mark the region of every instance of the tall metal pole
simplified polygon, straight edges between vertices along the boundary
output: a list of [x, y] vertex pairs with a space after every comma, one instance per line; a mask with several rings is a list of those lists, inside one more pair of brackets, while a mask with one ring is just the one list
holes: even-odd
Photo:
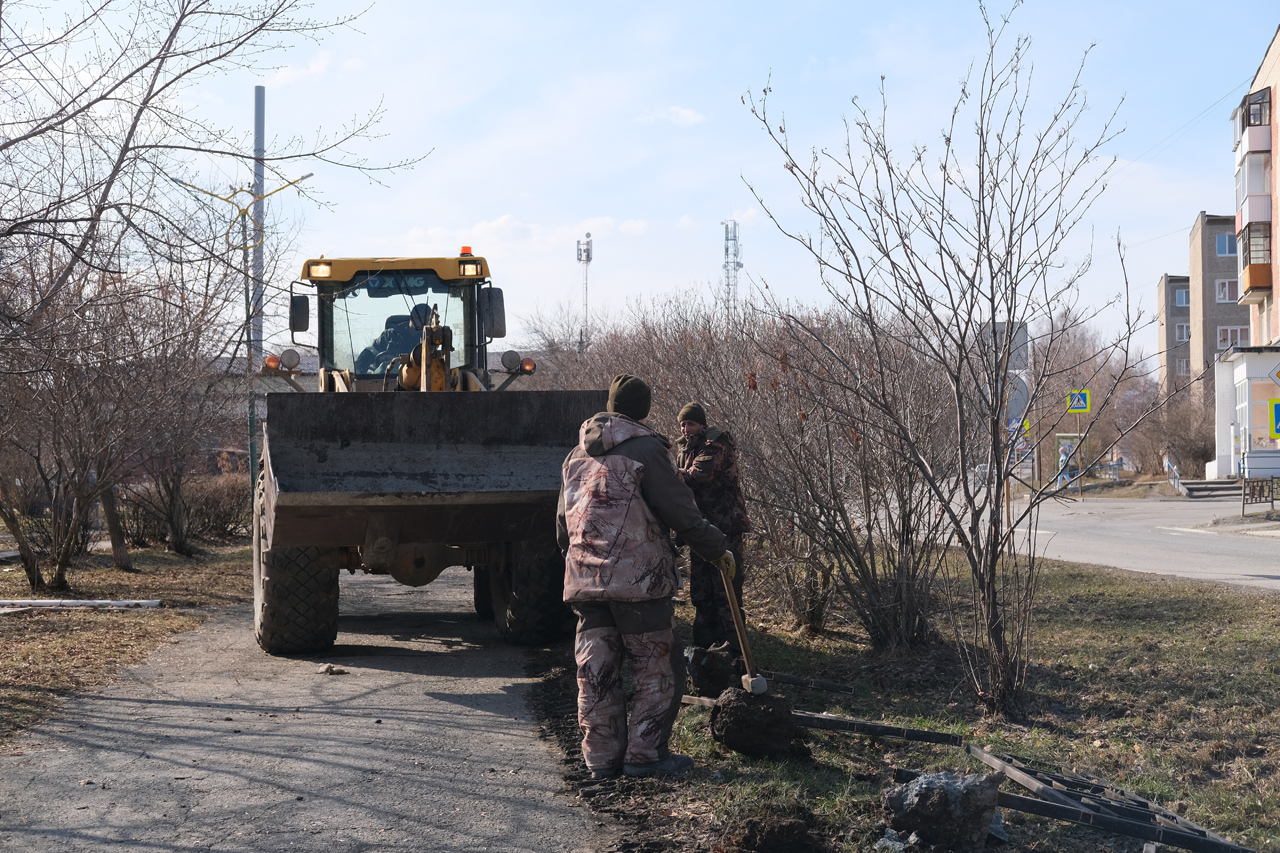
[[258, 451], [256, 437], [257, 428], [254, 371], [257, 364], [252, 357], [253, 343], [252, 319], [253, 315], [252, 292], [250, 273], [247, 215], [241, 210], [240, 218], [242, 247], [242, 261], [246, 315], [245, 335], [246, 339], [246, 376], [249, 387], [248, 413], [249, 457], [249, 473], [252, 481], [256, 481], [258, 466]]
[[255, 123], [253, 195], [253, 279], [254, 283], [253, 302], [253, 348], [251, 359], [255, 365], [261, 360], [263, 351], [264, 253], [263, 241], [265, 200], [264, 195], [265, 115], [265, 87], [255, 85]]
[[262, 363], [263, 343], [263, 319], [264, 285], [263, 281], [264, 174], [265, 136], [265, 86], [255, 86], [254, 95], [255, 128], [254, 132], [253, 225], [252, 302], [248, 303], [249, 295], [248, 236], [245, 232], [245, 216], [241, 215], [246, 282], [247, 333], [249, 337], [247, 351], [250, 380], [248, 414], [250, 477], [257, 478], [258, 456], [256, 402], [256, 384], [252, 376]]
[[742, 268], [738, 224], [736, 220], [727, 220], [721, 223], [725, 226], [725, 238], [724, 277], [726, 310], [729, 317], [732, 317], [735, 309], [737, 296], [739, 272]]
[[583, 324], [581, 328], [578, 348], [578, 352], [584, 352], [588, 345], [589, 325], [588, 290], [588, 273], [589, 265], [593, 257], [591, 234], [587, 231], [585, 241], [577, 241], [577, 254], [578, 260], [583, 266]]

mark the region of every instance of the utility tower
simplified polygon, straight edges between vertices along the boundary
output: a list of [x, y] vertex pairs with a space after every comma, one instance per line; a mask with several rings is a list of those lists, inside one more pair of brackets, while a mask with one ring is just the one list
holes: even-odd
[[738, 223], [733, 219], [722, 222], [725, 227], [724, 272], [724, 281], [726, 309], [732, 314], [736, 305], [738, 286], [738, 272], [742, 269], [741, 256], [741, 249], [738, 233]]
[[582, 265], [583, 274], [582, 295], [582, 324], [578, 346], [578, 352], [584, 352], [588, 344], [589, 319], [588, 296], [588, 274], [589, 266], [592, 260], [592, 241], [590, 232], [586, 232], [586, 239], [577, 241], [577, 259]]

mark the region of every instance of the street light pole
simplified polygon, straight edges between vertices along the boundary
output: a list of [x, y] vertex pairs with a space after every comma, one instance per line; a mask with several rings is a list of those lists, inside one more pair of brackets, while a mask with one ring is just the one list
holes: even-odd
[[263, 234], [265, 210], [264, 180], [265, 132], [265, 86], [255, 86], [255, 123], [253, 197], [253, 220], [254, 224], [253, 245], [253, 320], [250, 357], [253, 364], [260, 364], [263, 354], [263, 303], [264, 293]]

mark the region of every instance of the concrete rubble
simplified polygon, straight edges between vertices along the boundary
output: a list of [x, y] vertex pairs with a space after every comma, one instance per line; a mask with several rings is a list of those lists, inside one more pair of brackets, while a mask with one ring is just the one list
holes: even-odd
[[888, 789], [882, 794], [882, 805], [888, 826], [900, 836], [914, 834], [927, 844], [958, 850], [981, 848], [985, 845], [993, 824], [999, 789], [1005, 777], [1003, 773], [957, 775], [952, 772], [921, 774], [908, 783]]

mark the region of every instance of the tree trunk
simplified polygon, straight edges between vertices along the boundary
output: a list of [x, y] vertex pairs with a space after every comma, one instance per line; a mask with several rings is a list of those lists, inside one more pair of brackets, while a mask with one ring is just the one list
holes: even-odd
[[103, 490], [100, 500], [103, 515], [110, 537], [114, 567], [121, 571], [134, 571], [130, 553], [128, 549], [125, 532], [119, 517], [117, 504], [113, 486]]
[[17, 512], [0, 502], [0, 518], [4, 523], [10, 534], [14, 537], [29, 585], [33, 592], [44, 588], [44, 582], [37, 558], [20, 524]]
[[[77, 497], [72, 497], [69, 516], [65, 521], [65, 528], [59, 543], [54, 554], [54, 563], [49, 588], [53, 590], [68, 590], [67, 571], [75, 551], [76, 535], [83, 524], [87, 513], [87, 506]], [[64, 522], [64, 519], [54, 518], [55, 531], [58, 525]]]
[[188, 534], [188, 516], [183, 494], [184, 475], [177, 472], [166, 486], [167, 504], [166, 520], [168, 528], [169, 550], [187, 557], [193, 556]]

